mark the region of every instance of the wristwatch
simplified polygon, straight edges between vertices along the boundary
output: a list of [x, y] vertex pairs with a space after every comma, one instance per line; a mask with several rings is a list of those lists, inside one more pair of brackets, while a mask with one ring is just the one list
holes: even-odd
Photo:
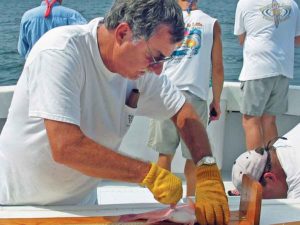
[[216, 164], [216, 158], [212, 156], [206, 156], [204, 157], [196, 163], [197, 168], [198, 167], [202, 165], [212, 165]]

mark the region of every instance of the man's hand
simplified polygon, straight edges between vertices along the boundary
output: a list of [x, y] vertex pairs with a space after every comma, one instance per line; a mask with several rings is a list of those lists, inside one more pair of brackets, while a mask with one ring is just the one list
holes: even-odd
[[170, 172], [160, 167], [153, 163], [151, 164], [151, 168], [150, 170], [144, 179], [141, 184], [146, 186], [153, 194], [155, 199], [161, 203], [166, 204], [177, 204], [177, 203], [182, 197], [182, 184], [181, 180]]
[[216, 224], [220, 225], [229, 223], [229, 214], [230, 216], [228, 202], [225, 192], [224, 186], [217, 165], [203, 165], [198, 167], [196, 171], [197, 175], [196, 192], [196, 216], [198, 221], [201, 225], [212, 224]]

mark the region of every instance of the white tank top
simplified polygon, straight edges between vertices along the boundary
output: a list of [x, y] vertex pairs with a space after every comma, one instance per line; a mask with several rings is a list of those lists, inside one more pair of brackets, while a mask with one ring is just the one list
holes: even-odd
[[185, 10], [183, 14], [186, 28], [184, 41], [181, 44], [173, 53], [174, 59], [164, 64], [164, 72], [175, 85], [181, 90], [191, 91], [190, 92], [204, 100], [207, 100], [209, 91], [209, 86], [211, 66], [211, 53], [213, 42], [213, 29], [216, 19], [211, 17], [200, 10], [192, 10], [189, 15]]

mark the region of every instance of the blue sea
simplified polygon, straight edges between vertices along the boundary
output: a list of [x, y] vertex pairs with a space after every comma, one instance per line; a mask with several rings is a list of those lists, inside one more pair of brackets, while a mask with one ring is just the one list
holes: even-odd
[[[0, 85], [12, 85], [16, 83], [21, 73], [25, 61], [18, 55], [17, 48], [17, 44], [19, 32], [19, 26], [23, 13], [27, 10], [39, 5], [41, 1], [37, 0], [8, 0], [10, 1], [0, 0]], [[237, 39], [233, 34], [235, 10], [238, 0], [200, 0], [199, 3], [200, 8], [205, 12], [218, 19], [222, 28], [223, 52], [225, 72], [225, 80], [237, 81], [242, 65], [242, 49], [238, 43]], [[64, 0], [63, 5], [74, 9], [80, 12], [88, 21], [96, 17], [103, 16], [112, 5], [112, 0]], [[290, 84], [300, 85], [300, 48], [297, 48], [295, 52], [295, 64], [294, 79]], [[296, 0], [296, 1], [299, 6], [300, 0]]]

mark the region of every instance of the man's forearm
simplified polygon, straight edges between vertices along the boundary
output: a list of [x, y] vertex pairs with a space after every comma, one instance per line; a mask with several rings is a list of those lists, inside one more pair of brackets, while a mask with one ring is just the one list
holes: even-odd
[[214, 39], [211, 58], [212, 64], [212, 83], [213, 99], [214, 103], [219, 103], [220, 101], [221, 93], [223, 88], [224, 76], [223, 55], [223, 51], [221, 35], [221, 28], [217, 20], [214, 26]]
[[57, 121], [45, 120], [45, 123], [51, 147], [53, 159], [58, 163], [60, 163], [78, 171], [88, 176], [129, 182], [140, 183], [150, 170], [151, 165], [148, 163], [122, 155], [102, 145], [97, 143], [88, 137], [84, 135], [78, 126]]
[[240, 45], [243, 46], [245, 41], [246, 35], [246, 33], [244, 33], [238, 36], [238, 37]]
[[189, 147], [194, 162], [196, 163], [205, 156], [210, 156], [212, 155], [210, 146], [206, 130], [195, 111], [193, 107], [190, 103], [185, 103], [181, 109], [172, 119], [185, 143]]
[[[141, 183], [144, 178], [150, 170], [151, 165], [142, 161], [128, 157], [96, 143], [92, 140], [86, 137], [85, 137], [78, 146], [74, 146], [69, 149], [72, 156], [69, 160], [64, 161], [64, 164], [69, 166], [74, 169], [78, 170], [89, 176], [97, 177], [107, 179], [129, 182], [136, 183]], [[75, 150], [78, 154], [73, 154]]]
[[221, 95], [223, 88], [224, 79], [223, 70], [222, 70], [218, 72], [219, 73], [213, 71], [212, 82], [213, 101], [217, 103], [221, 102], [220, 101]]

